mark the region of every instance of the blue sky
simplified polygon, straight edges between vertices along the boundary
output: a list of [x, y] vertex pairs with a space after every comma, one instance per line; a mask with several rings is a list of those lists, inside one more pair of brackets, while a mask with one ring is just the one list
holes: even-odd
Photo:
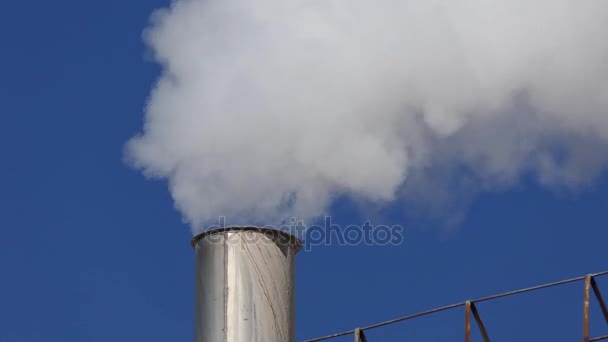
[[[122, 145], [142, 127], [144, 102], [160, 68], [146, 60], [141, 34], [151, 11], [168, 2], [157, 0], [142, 2], [65, 0], [58, 2], [7, 1], [0, 12], [2, 123], [0, 127], [0, 212], [2, 235], [0, 242], [0, 341], [192, 341], [193, 307], [193, 254], [189, 244], [190, 230], [173, 207], [165, 182], [148, 180], [122, 162]], [[318, 247], [297, 257], [297, 340], [336, 332], [435, 307], [500, 292], [608, 269], [605, 252], [608, 241], [608, 175], [577, 194], [549, 191], [527, 180], [512, 189], [477, 196], [460, 226], [447, 228], [432, 220], [405, 214], [402, 206], [387, 208], [383, 223], [406, 226], [405, 242], [399, 246]], [[580, 341], [582, 328], [582, 283], [534, 294], [479, 305], [480, 310], [492, 337], [497, 341]], [[369, 341], [450, 341], [462, 339], [462, 311], [457, 311], [370, 331]], [[359, 223], [364, 219], [351, 202], [343, 199], [331, 211], [336, 223]], [[595, 336], [608, 333], [597, 306], [592, 306], [592, 331]], [[608, 297], [608, 277], [598, 279], [604, 294]]]

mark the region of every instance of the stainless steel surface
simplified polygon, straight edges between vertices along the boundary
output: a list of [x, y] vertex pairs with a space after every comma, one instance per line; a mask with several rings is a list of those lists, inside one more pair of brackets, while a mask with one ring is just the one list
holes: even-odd
[[274, 230], [249, 227], [235, 227], [205, 232], [195, 237], [192, 242], [196, 252], [196, 271], [195, 342], [295, 342], [295, 333], [294, 258], [301, 245], [298, 239], [288, 234]]

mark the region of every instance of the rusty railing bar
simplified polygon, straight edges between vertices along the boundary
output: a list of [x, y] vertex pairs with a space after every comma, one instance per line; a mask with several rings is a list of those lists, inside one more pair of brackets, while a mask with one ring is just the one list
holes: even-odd
[[[472, 303], [477, 303], [514, 295], [560, 285], [583, 280], [588, 276], [582, 276], [574, 278], [536, 286], [513, 291], [503, 293], [480, 298], [479, 299], [471, 300]], [[369, 330], [391, 324], [439, 312], [467, 305], [466, 302], [462, 302], [421, 312], [385, 321], [360, 328], [362, 330]], [[307, 340], [304, 342], [316, 342], [347, 335], [355, 333], [356, 329], [345, 331], [325, 336]], [[591, 277], [598, 277], [608, 275], [608, 271], [591, 274]]]
[[608, 324], [608, 308], [606, 305], [596, 281], [592, 276], [591, 281], [591, 285], [594, 292], [596, 298], [599, 304], [607, 324]]
[[584, 299], [583, 325], [583, 342], [589, 342], [589, 315], [590, 293], [590, 289], [592, 276], [590, 275], [585, 276]]
[[471, 342], [470, 333], [470, 319], [471, 307], [472, 303], [470, 301], [466, 301], [465, 304], [465, 342]]
[[406, 316], [391, 320], [375, 324], [362, 328], [362, 330], [368, 330], [380, 327], [394, 323], [419, 317], [451, 309], [458, 307], [464, 306], [466, 302], [461, 302], [463, 303], [458, 303], [438, 308], [429, 310], [422, 312]]
[[489, 296], [474, 300], [474, 302], [482, 302], [514, 295], [543, 289], [575, 282], [579, 281], [584, 280], [586, 276], [578, 277], [559, 281], [540, 285], [522, 289], [517, 290], [503, 293]]

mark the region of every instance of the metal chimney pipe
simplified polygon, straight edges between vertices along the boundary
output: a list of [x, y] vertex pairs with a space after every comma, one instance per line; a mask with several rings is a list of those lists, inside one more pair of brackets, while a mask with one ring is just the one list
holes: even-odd
[[196, 253], [196, 267], [195, 342], [295, 342], [295, 295], [294, 291], [295, 255], [301, 247], [301, 242], [295, 237], [287, 233], [271, 229], [252, 227], [233, 227], [207, 231], [194, 237], [192, 243]]

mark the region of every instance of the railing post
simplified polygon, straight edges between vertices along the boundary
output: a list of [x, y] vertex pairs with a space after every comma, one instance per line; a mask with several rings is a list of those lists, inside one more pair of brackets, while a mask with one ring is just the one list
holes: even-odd
[[465, 342], [470, 342], [470, 319], [471, 307], [471, 303], [470, 301], [466, 301], [465, 306]]
[[357, 342], [367, 342], [367, 340], [364, 333], [360, 328], [356, 328], [355, 331], [354, 335], [355, 337], [354, 341]]
[[590, 294], [590, 290], [592, 279], [593, 279], [591, 275], [587, 275], [585, 278], [584, 302], [583, 323], [583, 342], [589, 342], [589, 314]]

